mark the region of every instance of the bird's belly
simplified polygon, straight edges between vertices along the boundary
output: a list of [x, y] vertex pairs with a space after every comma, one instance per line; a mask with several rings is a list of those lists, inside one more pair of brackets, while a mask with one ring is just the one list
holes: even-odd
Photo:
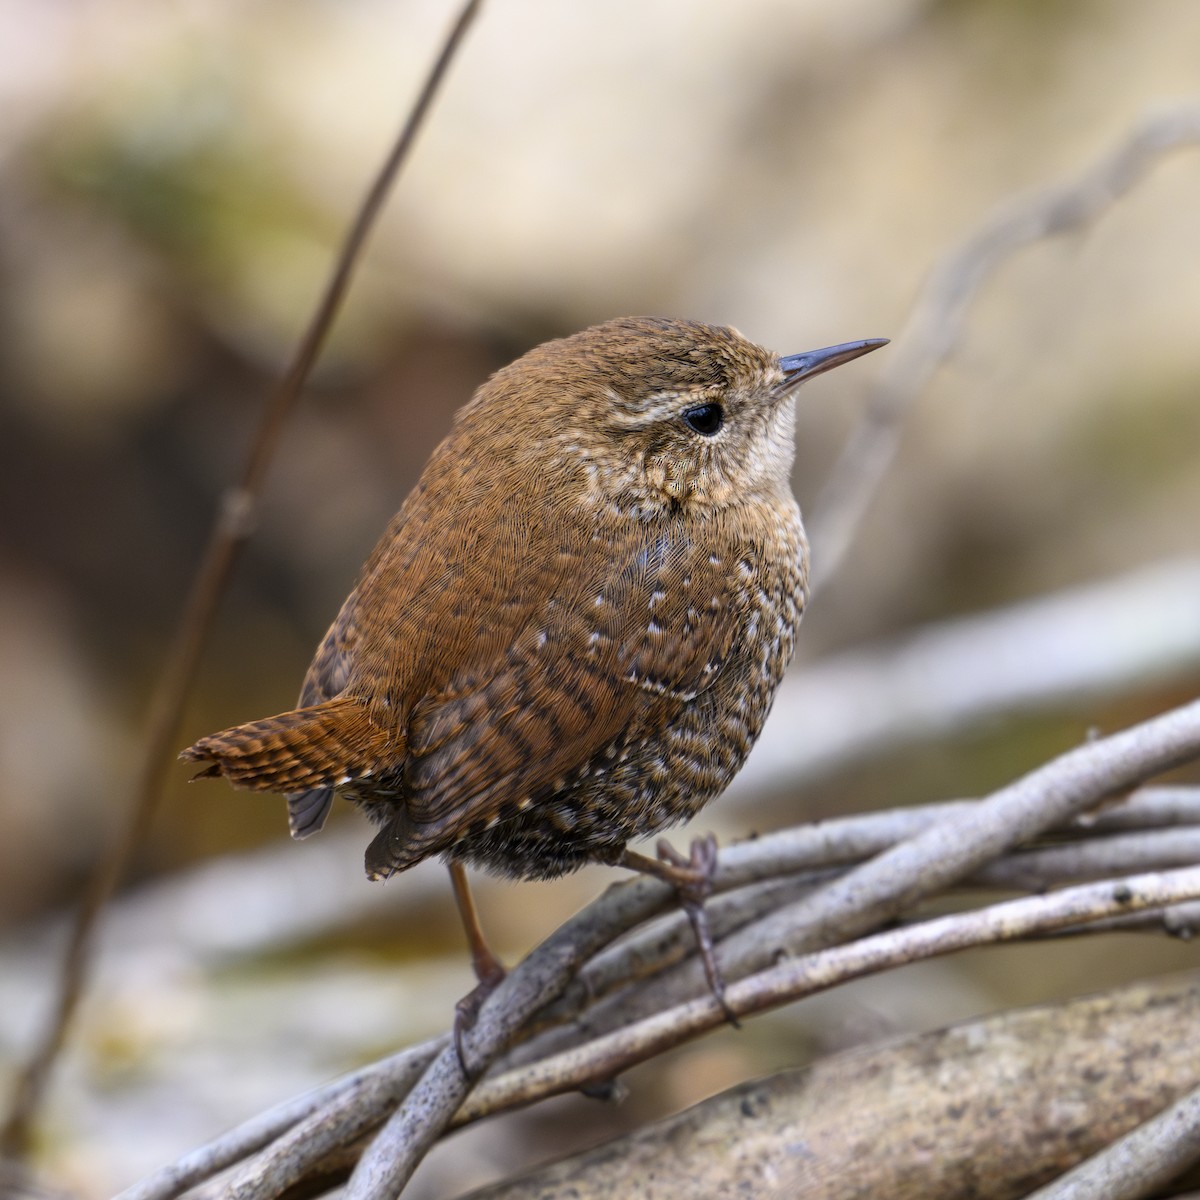
[[725, 789], [744, 762], [760, 732], [793, 649], [803, 601], [802, 577], [760, 594], [761, 603], [732, 648], [720, 674], [711, 687], [677, 709], [670, 719], [654, 728], [632, 727], [583, 767], [569, 785], [536, 799], [532, 806], [462, 832], [444, 855], [490, 872], [514, 878], [547, 879], [564, 875], [590, 862], [616, 860], [628, 841], [647, 837], [690, 818]]

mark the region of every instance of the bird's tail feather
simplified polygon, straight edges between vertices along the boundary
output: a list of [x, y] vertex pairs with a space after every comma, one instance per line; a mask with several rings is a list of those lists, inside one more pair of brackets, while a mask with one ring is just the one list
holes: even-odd
[[373, 773], [381, 764], [403, 753], [400, 737], [372, 722], [365, 705], [353, 698], [339, 697], [323, 703], [245, 724], [202, 738], [179, 755], [184, 760], [211, 763], [195, 777], [224, 776], [233, 786], [250, 790], [289, 793], [336, 787]]
[[332, 805], [335, 790], [333, 786], [325, 786], [287, 794], [289, 829], [292, 837], [297, 840], [302, 840], [321, 830]]

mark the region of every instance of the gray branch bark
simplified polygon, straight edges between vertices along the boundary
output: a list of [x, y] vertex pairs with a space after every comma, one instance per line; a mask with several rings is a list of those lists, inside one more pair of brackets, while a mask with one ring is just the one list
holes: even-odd
[[[1189, 1035], [1200, 1020], [1200, 977], [1179, 982], [1142, 984], [1093, 998], [1010, 1013], [828, 1059], [732, 1089], [666, 1121], [513, 1181], [475, 1192], [469, 1200], [543, 1200], [570, 1195], [576, 1200], [606, 1200], [651, 1194], [658, 1200], [752, 1196], [785, 1200], [857, 1200], [868, 1195], [896, 1200], [1014, 1200], [1137, 1127], [1200, 1085], [1200, 1058]], [[1060, 1194], [1092, 1200], [1111, 1193], [1087, 1189]]]

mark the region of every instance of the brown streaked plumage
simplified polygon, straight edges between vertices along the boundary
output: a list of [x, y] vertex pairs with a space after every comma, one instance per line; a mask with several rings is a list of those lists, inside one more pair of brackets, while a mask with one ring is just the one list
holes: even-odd
[[243, 788], [287, 793], [292, 834], [301, 838], [320, 829], [335, 793], [353, 799], [380, 827], [365, 856], [369, 876], [379, 879], [433, 855], [519, 878], [552, 878], [592, 861], [620, 862], [627, 843], [688, 818], [727, 786], [757, 737], [791, 652], [806, 593], [807, 547], [790, 485], [795, 385], [885, 343], [875, 339], [782, 359], [726, 328], [659, 318], [625, 318], [538, 347], [490, 378], [463, 409], [374, 551], [313, 660], [296, 710], [202, 738], [183, 754]]

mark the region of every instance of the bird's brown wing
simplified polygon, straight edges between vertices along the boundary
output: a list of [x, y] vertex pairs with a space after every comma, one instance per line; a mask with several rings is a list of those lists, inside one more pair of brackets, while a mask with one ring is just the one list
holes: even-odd
[[322, 641], [304, 678], [297, 707], [306, 707], [327, 701], [340, 694], [346, 686], [353, 663], [355, 646], [358, 638], [355, 598], [353, 593], [344, 605]]
[[[360, 646], [372, 636], [380, 637], [379, 628], [363, 628], [365, 622], [369, 625], [372, 608], [404, 596], [414, 577], [420, 578], [422, 564], [431, 557], [423, 551], [420, 540], [405, 536], [406, 524], [415, 497], [410, 496], [393, 518], [363, 565], [356, 583], [319, 646], [303, 680], [298, 706], [302, 708], [322, 703], [342, 694], [354, 675]], [[400, 578], [381, 589], [377, 585], [377, 576], [391, 563]]]
[[[640, 545], [625, 548], [624, 566], [613, 568], [606, 579], [530, 580], [530, 586], [545, 599], [527, 610], [527, 619], [498, 655], [459, 668], [442, 689], [415, 705], [408, 724], [404, 808], [380, 835], [367, 858], [375, 870], [400, 869], [449, 845], [461, 831], [536, 802], [566, 786], [574, 775], [632, 727], [654, 729], [715, 681], [741, 622], [736, 597], [740, 595], [728, 566], [680, 535], [649, 536]], [[620, 563], [618, 546], [598, 560]]]
[[[403, 515], [403, 508], [393, 521], [365, 564], [359, 580], [321, 642], [304, 678], [297, 707], [303, 709], [330, 701], [343, 693], [353, 674], [361, 635], [360, 620], [360, 596], [390, 544]], [[292, 836], [300, 841], [323, 828], [331, 808], [335, 792], [334, 786], [322, 786], [287, 794], [289, 828]]]

